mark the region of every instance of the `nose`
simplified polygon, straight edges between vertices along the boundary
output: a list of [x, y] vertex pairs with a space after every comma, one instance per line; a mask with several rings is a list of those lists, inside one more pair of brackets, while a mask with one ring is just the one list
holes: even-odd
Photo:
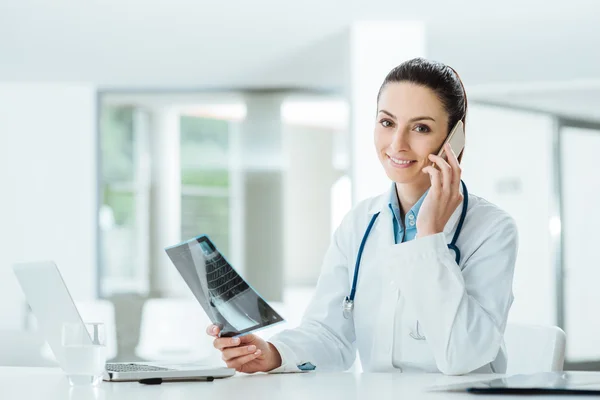
[[409, 149], [408, 137], [408, 133], [406, 129], [399, 127], [393, 135], [391, 144], [390, 146], [393, 152], [397, 152], [406, 151]]

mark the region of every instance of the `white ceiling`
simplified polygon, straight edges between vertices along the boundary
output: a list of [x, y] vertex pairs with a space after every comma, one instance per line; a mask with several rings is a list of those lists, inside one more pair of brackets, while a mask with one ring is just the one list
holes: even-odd
[[[343, 43], [345, 29], [355, 20], [424, 20], [427, 24], [427, 56], [450, 64], [460, 72], [473, 98], [515, 103], [533, 108], [583, 110], [584, 115], [600, 119], [600, 90], [590, 90], [580, 82], [589, 82], [593, 87], [600, 79], [600, 0], [573, 0], [565, 2], [507, 0], [500, 2], [473, 0], [438, 1], [370, 0], [286, 0], [231, 0], [227, 1], [157, 0], [0, 0], [0, 81], [87, 81], [106, 88], [162, 88], [301, 87], [332, 90], [342, 87], [345, 58]], [[570, 84], [577, 81], [580, 85], [573, 89]], [[509, 94], [503, 89], [507, 84], [511, 89]]]

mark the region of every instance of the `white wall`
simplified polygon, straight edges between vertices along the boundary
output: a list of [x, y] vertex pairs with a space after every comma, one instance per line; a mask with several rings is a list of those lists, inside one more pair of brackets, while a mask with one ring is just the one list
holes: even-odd
[[407, 22], [389, 21], [384, 23], [380, 22], [366, 22], [353, 24], [350, 29], [348, 39], [348, 47], [350, 55], [349, 74], [347, 89], [351, 104], [351, 163], [352, 197], [354, 204], [369, 197], [377, 195], [389, 189], [390, 181], [384, 172], [375, 150], [374, 141], [374, 130], [377, 108], [377, 95], [380, 87], [390, 70], [406, 60], [425, 55], [425, 25], [419, 22]]
[[565, 332], [567, 333], [567, 357], [569, 361], [598, 360], [600, 356], [600, 321], [597, 311], [600, 306], [600, 293], [598, 286], [600, 279], [600, 263], [597, 250], [600, 237], [598, 230], [600, 223], [600, 179], [598, 179], [598, 149], [600, 149], [600, 130], [566, 128], [561, 131], [563, 208], [563, 217], [562, 222], [564, 241]]
[[0, 290], [3, 306], [0, 310], [0, 328], [21, 327], [24, 309], [22, 292], [12, 272], [11, 263], [48, 259], [56, 261], [73, 296], [80, 301], [92, 298], [95, 294], [96, 260], [96, 204], [97, 200], [96, 95], [94, 87], [81, 84], [28, 84], [0, 83], [0, 240]]
[[556, 324], [556, 310], [554, 268], [552, 263], [549, 224], [552, 196], [552, 143], [553, 121], [551, 117], [505, 109], [472, 105], [469, 110], [466, 129], [467, 140], [463, 161], [463, 178], [470, 192], [485, 198], [501, 207], [515, 218], [519, 232], [519, 249], [514, 282], [515, 301], [508, 319], [512, 322]]

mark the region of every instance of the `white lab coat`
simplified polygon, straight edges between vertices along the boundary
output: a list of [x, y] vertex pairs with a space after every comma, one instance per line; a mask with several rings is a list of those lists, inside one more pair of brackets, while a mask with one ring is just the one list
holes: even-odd
[[[269, 340], [281, 353], [283, 365], [272, 372], [299, 372], [298, 365], [310, 363], [318, 370], [346, 370], [354, 363], [357, 348], [364, 371], [403, 370], [434, 371], [454, 375], [472, 372], [505, 372], [507, 360], [503, 339], [508, 313], [513, 301], [512, 286], [517, 247], [517, 230], [513, 219], [498, 207], [477, 196], [469, 195], [467, 215], [457, 243], [461, 253], [460, 265], [456, 265], [454, 252], [447, 248], [456, 229], [462, 208], [462, 204], [455, 210], [442, 233], [394, 245], [392, 214], [388, 206], [389, 192], [364, 201], [348, 213], [336, 231], [325, 257], [315, 293], [299, 327], [281, 332]], [[381, 212], [366, 242], [360, 268], [353, 317], [345, 319], [342, 313], [342, 301], [350, 292], [358, 249], [370, 219], [375, 212]], [[419, 341], [410, 337], [418, 319], [425, 341]], [[392, 360], [393, 354], [401, 354], [400, 359]], [[395, 324], [394, 317], [403, 319]], [[403, 327], [399, 333], [397, 326]]]

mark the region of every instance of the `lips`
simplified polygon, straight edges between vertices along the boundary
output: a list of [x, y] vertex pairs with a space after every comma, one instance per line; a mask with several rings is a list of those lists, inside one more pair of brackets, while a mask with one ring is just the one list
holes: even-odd
[[393, 167], [400, 168], [407, 168], [411, 166], [416, 163], [416, 160], [412, 160], [393, 157], [392, 157], [388, 155], [387, 154], [389, 162]]

